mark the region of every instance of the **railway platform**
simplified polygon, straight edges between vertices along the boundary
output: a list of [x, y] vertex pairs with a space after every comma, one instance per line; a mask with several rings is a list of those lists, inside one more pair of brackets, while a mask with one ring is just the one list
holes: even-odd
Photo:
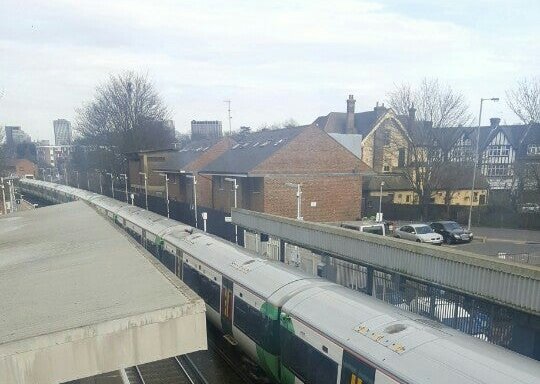
[[[200, 298], [135, 242], [106, 219], [82, 202], [73, 202], [39, 209], [15, 213], [0, 218], [0, 322], [0, 375], [2, 384], [56, 384], [115, 371], [122, 367], [135, 366], [207, 348], [205, 310], [204, 301]], [[104, 375], [89, 380], [88, 384], [116, 384], [111, 376]]]

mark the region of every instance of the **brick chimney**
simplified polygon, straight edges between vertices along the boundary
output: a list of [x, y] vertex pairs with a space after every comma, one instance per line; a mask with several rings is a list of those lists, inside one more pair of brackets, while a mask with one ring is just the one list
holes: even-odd
[[492, 129], [497, 128], [499, 126], [500, 122], [501, 119], [499, 118], [490, 118], [490, 124]]
[[374, 106], [374, 110], [376, 113], [377, 118], [378, 118], [384, 114], [387, 110], [388, 109], [384, 106], [384, 102], [380, 107], [379, 102], [377, 102], [375, 108]]
[[346, 132], [344, 132], [348, 134], [352, 134], [356, 133], [354, 120], [355, 118], [355, 100], [353, 96], [354, 95], [349, 95], [348, 99], [347, 100], [347, 106], [346, 127]]

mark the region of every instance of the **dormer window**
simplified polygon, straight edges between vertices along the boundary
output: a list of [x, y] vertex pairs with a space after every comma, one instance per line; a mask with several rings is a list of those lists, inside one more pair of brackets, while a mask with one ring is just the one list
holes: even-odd
[[540, 155], [540, 144], [529, 144], [527, 147], [527, 155]]

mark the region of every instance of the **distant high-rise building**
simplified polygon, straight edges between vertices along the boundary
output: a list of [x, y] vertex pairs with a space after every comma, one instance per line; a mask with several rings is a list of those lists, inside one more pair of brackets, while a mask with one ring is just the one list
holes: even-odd
[[223, 136], [222, 129], [222, 121], [201, 121], [191, 120], [191, 126], [192, 140], [205, 139], [218, 138]]
[[31, 142], [30, 136], [23, 131], [20, 126], [5, 126], [5, 138], [6, 146], [11, 149], [15, 148], [16, 145], [22, 143], [27, 142]]
[[71, 145], [72, 139], [72, 132], [71, 125], [69, 121], [64, 119], [58, 119], [53, 121], [55, 141], [55, 145]]

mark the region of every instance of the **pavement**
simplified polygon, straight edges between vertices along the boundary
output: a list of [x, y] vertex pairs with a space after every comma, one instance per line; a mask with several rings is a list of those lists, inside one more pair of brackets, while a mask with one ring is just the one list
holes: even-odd
[[473, 227], [472, 230], [477, 239], [484, 239], [487, 241], [495, 241], [504, 242], [506, 241], [519, 244], [528, 244], [535, 243], [540, 244], [540, 231], [516, 229], [495, 228], [483, 227]]

